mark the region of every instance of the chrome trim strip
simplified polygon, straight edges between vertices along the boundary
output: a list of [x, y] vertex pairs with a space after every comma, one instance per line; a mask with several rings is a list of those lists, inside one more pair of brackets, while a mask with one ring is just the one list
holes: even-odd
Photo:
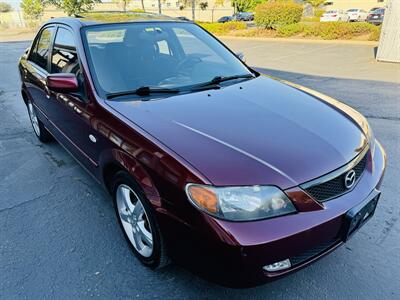
[[[362, 151], [362, 152], [357, 155], [354, 159], [347, 164], [327, 174], [307, 182], [300, 184], [300, 187], [305, 190], [313, 186], [322, 184], [336, 178], [337, 177], [342, 175], [346, 172], [354, 168], [364, 157], [367, 153], [369, 149], [369, 145], [366, 145]], [[351, 189], [350, 189], [345, 192], [347, 192], [351, 190], [355, 187], [362, 176], [363, 175], [361, 175]], [[328, 199], [327, 199], [323, 201], [330, 200]]]

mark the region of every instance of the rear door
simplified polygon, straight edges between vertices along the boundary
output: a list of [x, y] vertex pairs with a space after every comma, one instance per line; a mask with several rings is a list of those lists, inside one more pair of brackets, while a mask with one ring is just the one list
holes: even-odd
[[46, 77], [49, 72], [49, 63], [50, 51], [54, 36], [55, 26], [48, 26], [43, 28], [37, 36], [34, 42], [26, 63], [26, 67], [23, 74], [27, 89], [31, 97], [34, 104], [38, 109], [39, 115], [41, 116], [41, 120], [47, 123], [44, 117], [46, 118], [50, 115], [53, 108], [49, 99], [49, 94], [46, 85]]

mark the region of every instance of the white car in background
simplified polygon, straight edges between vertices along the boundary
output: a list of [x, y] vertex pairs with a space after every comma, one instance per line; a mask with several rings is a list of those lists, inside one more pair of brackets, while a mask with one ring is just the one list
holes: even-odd
[[360, 9], [354, 9], [354, 8], [346, 11], [346, 12], [349, 17], [349, 21], [366, 21], [368, 14], [369, 13], [364, 10]]
[[349, 17], [344, 11], [340, 10], [330, 10], [326, 12], [320, 17], [320, 22], [336, 22], [340, 21], [345, 22], [349, 21]]

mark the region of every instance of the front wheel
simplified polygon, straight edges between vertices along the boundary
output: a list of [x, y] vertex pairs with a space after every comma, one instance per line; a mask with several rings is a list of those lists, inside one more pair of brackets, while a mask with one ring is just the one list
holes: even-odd
[[27, 107], [31, 124], [35, 134], [40, 141], [44, 143], [47, 143], [53, 140], [53, 139], [51, 135], [37, 116], [35, 108], [30, 100], [28, 100], [27, 105]]
[[133, 252], [143, 264], [152, 268], [160, 268], [168, 264], [169, 260], [167, 255], [166, 246], [156, 219], [154, 210], [134, 180], [125, 172], [121, 171], [114, 176], [113, 185], [113, 193], [116, 212], [120, 225], [124, 232], [125, 237]]

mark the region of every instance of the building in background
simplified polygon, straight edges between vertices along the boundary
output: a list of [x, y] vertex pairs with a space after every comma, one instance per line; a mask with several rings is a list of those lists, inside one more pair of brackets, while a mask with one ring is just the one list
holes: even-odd
[[[216, 0], [196, 0], [196, 8], [195, 10], [196, 20], [203, 21], [207, 21], [211, 22], [216, 20], [223, 16], [229, 16], [233, 15], [234, 11], [231, 0], [225, 0], [221, 6], [220, 1]], [[174, 17], [184, 16], [191, 20], [192, 17], [192, 9], [190, 1], [186, 1], [188, 4], [184, 6], [185, 1], [173, 0], [161, 0], [162, 9], [162, 13], [169, 16]], [[158, 13], [158, 0], [144, 0], [145, 9], [147, 12]], [[141, 9], [142, 5], [140, 0], [133, 0], [129, 5], [129, 9]]]

